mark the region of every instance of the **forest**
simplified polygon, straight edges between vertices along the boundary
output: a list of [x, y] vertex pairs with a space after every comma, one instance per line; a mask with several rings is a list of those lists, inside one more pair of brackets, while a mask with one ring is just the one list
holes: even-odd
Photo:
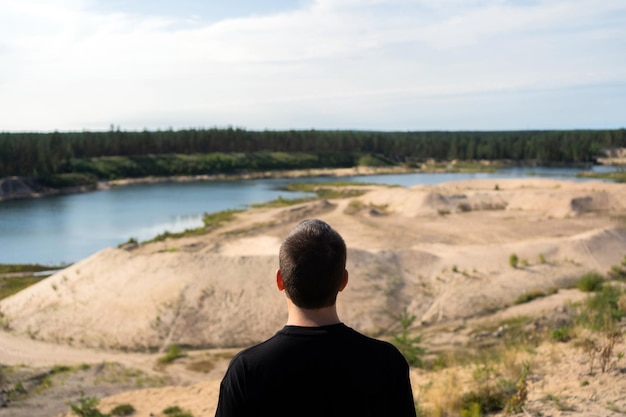
[[155, 175], [191, 175], [223, 173], [254, 170], [336, 167], [345, 167], [369, 164], [403, 164], [411, 166], [427, 160], [445, 161], [506, 160], [515, 163], [560, 164], [593, 163], [605, 148], [626, 147], [626, 129], [602, 130], [484, 131], [464, 131], [402, 132], [296, 130], [282, 131], [251, 131], [235, 128], [224, 128], [142, 131], [124, 131], [113, 129], [100, 132], [0, 133], [0, 178], [14, 176], [48, 179], [52, 186], [68, 185], [54, 182], [62, 178], [75, 182]]

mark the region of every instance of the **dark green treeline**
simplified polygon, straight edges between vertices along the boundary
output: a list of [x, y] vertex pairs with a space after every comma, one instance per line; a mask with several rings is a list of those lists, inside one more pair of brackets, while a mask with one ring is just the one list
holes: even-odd
[[[354, 166], [363, 155], [375, 155], [395, 163], [414, 163], [428, 159], [445, 160], [492, 160], [537, 161], [541, 163], [590, 163], [606, 147], [626, 147], [626, 130], [505, 131], [501, 132], [386, 132], [364, 131], [251, 131], [230, 128], [214, 129], [127, 132], [116, 130], [103, 132], [0, 133], [0, 177], [15, 176], [43, 177], [63, 173], [90, 172], [89, 165], [99, 158], [124, 157], [144, 167], [129, 176], [152, 175], [160, 173], [158, 166], [148, 167], [155, 164], [155, 156], [160, 156], [160, 162], [167, 155], [220, 155], [222, 163], [200, 164], [193, 169], [185, 168], [188, 174], [211, 173], [246, 166], [259, 169], [286, 168], [320, 166]], [[284, 164], [264, 166], [263, 159], [247, 160], [243, 165], [232, 162], [227, 155], [238, 154], [264, 154], [278, 152], [302, 156]], [[169, 162], [182, 163], [178, 157]], [[91, 174], [103, 176], [92, 170]], [[178, 171], [164, 170], [170, 173]]]

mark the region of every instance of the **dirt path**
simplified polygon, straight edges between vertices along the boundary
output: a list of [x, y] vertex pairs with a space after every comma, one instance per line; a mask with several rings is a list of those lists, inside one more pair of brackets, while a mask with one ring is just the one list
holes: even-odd
[[92, 349], [78, 348], [34, 340], [14, 335], [0, 330], [0, 363], [4, 365], [21, 365], [26, 364], [33, 367], [41, 367], [59, 365], [73, 365], [98, 363], [103, 362], [116, 362], [126, 366], [144, 369], [151, 369], [154, 362], [159, 354], [124, 353]]

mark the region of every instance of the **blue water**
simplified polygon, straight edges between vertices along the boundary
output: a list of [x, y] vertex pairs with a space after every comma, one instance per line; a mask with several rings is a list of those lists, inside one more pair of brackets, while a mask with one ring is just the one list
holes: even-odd
[[[149, 239], [165, 231], [176, 232], [201, 226], [203, 214], [229, 209], [246, 209], [250, 204], [270, 201], [279, 197], [290, 198], [300, 197], [305, 194], [282, 191], [276, 188], [291, 182], [302, 181], [312, 182], [346, 180], [395, 185], [408, 187], [420, 184], [432, 185], [450, 181], [485, 178], [517, 178], [529, 175], [581, 181], [573, 176], [582, 170], [571, 168], [508, 168], [492, 173], [433, 173], [345, 177], [341, 178], [323, 177], [296, 179], [273, 179], [205, 182], [141, 184], [88, 193], [37, 199], [4, 201], [0, 203], [0, 263], [37, 263], [55, 265], [75, 262], [107, 247], [117, 246], [132, 237], [141, 241]], [[603, 170], [607, 167], [595, 167], [594, 170]]]

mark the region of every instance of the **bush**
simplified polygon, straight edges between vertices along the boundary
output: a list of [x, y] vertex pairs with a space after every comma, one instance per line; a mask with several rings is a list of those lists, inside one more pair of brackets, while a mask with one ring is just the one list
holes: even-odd
[[461, 409], [468, 413], [478, 405], [481, 412], [488, 413], [498, 412], [504, 409], [511, 398], [517, 391], [516, 382], [498, 377], [494, 369], [488, 366], [479, 366], [474, 370], [473, 377], [478, 389], [464, 393], [461, 398]]
[[565, 326], [552, 330], [550, 336], [553, 341], [560, 342], [568, 342], [572, 337], [572, 328], [569, 326]]
[[602, 289], [586, 300], [584, 306], [580, 311], [577, 319], [578, 323], [593, 330], [606, 331], [612, 331], [615, 327], [622, 317], [626, 316], [626, 311], [621, 310], [618, 304], [621, 298], [626, 292], [614, 286], [606, 285]]
[[135, 408], [132, 405], [128, 404], [120, 404], [111, 410], [111, 415], [114, 416], [127, 416], [131, 415], [135, 412]]
[[190, 412], [184, 411], [178, 406], [170, 406], [163, 410], [164, 414], [170, 417], [193, 417], [193, 416]]
[[518, 266], [519, 260], [518, 256], [514, 253], [510, 255], [509, 259], [509, 263], [512, 268], [517, 268]]
[[74, 414], [81, 417], [110, 417], [110, 414], [104, 414], [96, 407], [99, 403], [98, 398], [94, 397], [86, 397], [81, 393], [80, 397], [78, 398], [77, 403], [69, 403], [71, 411]]
[[585, 292], [593, 292], [597, 291], [601, 289], [604, 281], [602, 275], [596, 272], [589, 272], [581, 276], [576, 285], [579, 290]]
[[180, 347], [176, 344], [172, 344], [168, 349], [168, 350], [165, 355], [159, 358], [159, 362], [165, 364], [170, 363], [179, 358], [184, 356], [184, 355], [181, 351]]

